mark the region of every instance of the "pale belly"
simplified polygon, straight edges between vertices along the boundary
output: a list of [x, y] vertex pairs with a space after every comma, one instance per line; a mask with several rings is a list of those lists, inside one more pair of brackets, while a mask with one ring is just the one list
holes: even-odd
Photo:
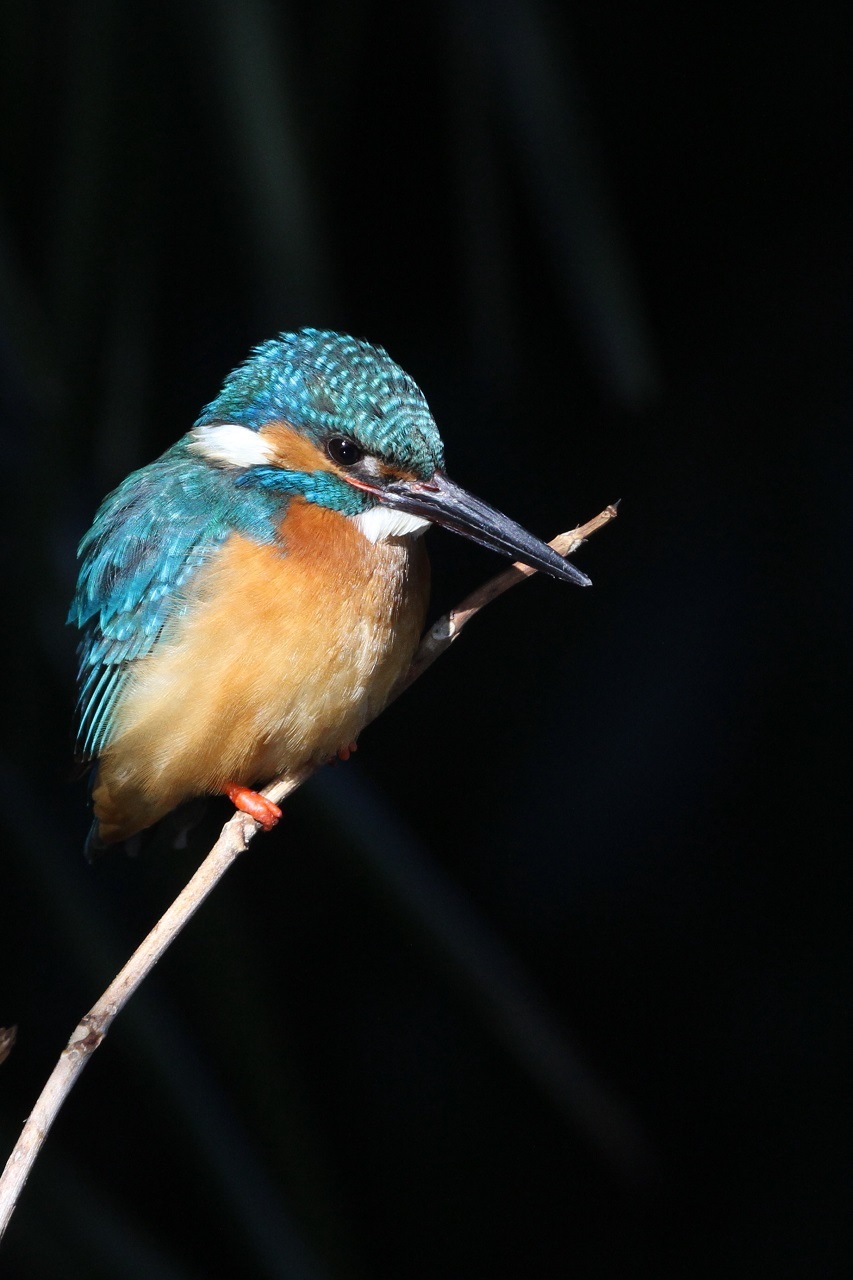
[[222, 791], [229, 782], [255, 787], [306, 763], [326, 760], [354, 739], [385, 705], [397, 680], [407, 671], [422, 629], [428, 590], [428, 567], [421, 541], [402, 538], [371, 544], [343, 518], [315, 507], [298, 512], [304, 527], [287, 555], [234, 536], [194, 581], [185, 612], [134, 672], [117, 711], [115, 731], [101, 760], [93, 797], [104, 839], [120, 839], [148, 825], [191, 796]]

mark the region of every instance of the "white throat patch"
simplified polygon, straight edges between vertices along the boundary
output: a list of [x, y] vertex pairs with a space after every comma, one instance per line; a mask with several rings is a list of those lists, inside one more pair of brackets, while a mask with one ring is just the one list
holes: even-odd
[[272, 455], [270, 443], [256, 431], [242, 425], [217, 423], [194, 428], [191, 432], [190, 450], [213, 462], [241, 468], [264, 465], [270, 462]]
[[352, 517], [353, 521], [368, 540], [374, 543], [396, 537], [421, 536], [431, 523], [425, 519], [381, 505], [377, 505]]

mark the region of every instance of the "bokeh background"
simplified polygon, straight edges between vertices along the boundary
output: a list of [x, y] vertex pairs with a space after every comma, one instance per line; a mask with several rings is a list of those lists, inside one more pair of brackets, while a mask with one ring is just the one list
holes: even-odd
[[[578, 553], [592, 592], [534, 579], [492, 607], [428, 676], [364, 735], [356, 760], [325, 771], [288, 804], [285, 821], [238, 863], [113, 1029], [67, 1104], [29, 1183], [0, 1254], [4, 1276], [186, 1280], [217, 1274], [311, 1280], [459, 1277], [825, 1277], [847, 1274], [851, 1191], [849, 853], [840, 802], [845, 784], [842, 623], [849, 617], [849, 429], [853, 338], [848, 47], [841, 7], [635, 5], [627, 0], [441, 0], [31, 2], [3, 7], [0, 46], [0, 411], [3, 435], [4, 673], [0, 1024], [18, 1024], [18, 1046], [0, 1069], [0, 1136], [7, 1151], [71, 1029], [198, 863], [228, 808], [215, 805], [188, 849], [82, 861], [87, 794], [70, 766], [75, 640], [64, 624], [77, 542], [106, 491], [177, 438], [253, 343], [308, 323], [381, 341], [424, 388], [442, 428], [453, 477], [547, 537], [622, 498], [621, 518]], [[436, 615], [500, 566], [494, 557], [445, 533], [430, 534]]]

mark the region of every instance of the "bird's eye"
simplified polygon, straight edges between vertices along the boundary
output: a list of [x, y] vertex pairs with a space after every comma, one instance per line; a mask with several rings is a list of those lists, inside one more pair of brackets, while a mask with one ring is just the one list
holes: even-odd
[[328, 454], [332, 460], [342, 466], [349, 467], [358, 462], [363, 457], [363, 451], [350, 439], [343, 437], [334, 437], [328, 441], [326, 448]]

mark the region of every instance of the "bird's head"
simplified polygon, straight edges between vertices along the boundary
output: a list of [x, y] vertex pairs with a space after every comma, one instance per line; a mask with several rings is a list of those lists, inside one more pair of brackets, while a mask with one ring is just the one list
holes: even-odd
[[443, 443], [423, 394], [413, 380], [379, 347], [330, 331], [303, 329], [259, 345], [246, 362], [228, 375], [218, 397], [206, 407], [191, 432], [189, 448], [212, 465], [236, 470], [238, 484], [304, 498], [353, 518], [370, 541], [419, 534], [434, 522], [553, 576], [587, 586], [590, 581], [562, 557], [505, 516], [472, 496], [445, 476]]

